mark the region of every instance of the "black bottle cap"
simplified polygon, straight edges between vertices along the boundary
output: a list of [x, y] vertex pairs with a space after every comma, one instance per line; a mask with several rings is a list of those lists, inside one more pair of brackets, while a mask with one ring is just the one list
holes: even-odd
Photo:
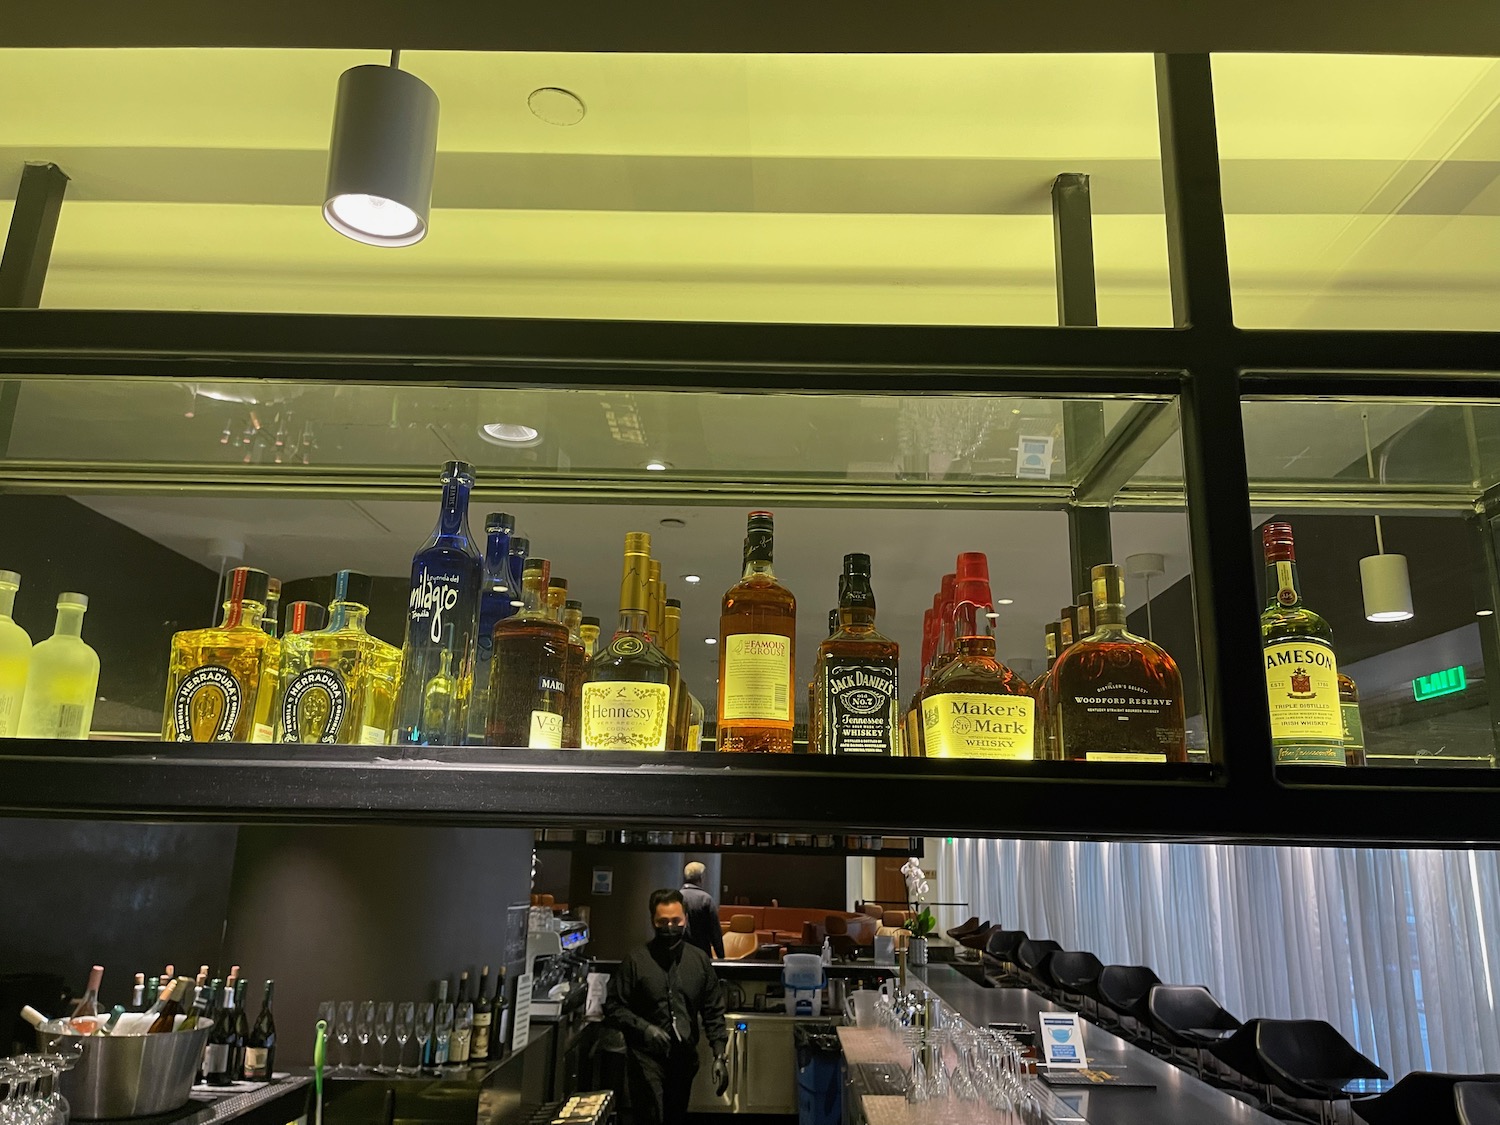
[[485, 522], [485, 528], [487, 532], [503, 532], [507, 534], [513, 533], [517, 519], [512, 514], [501, 512], [495, 512], [487, 514]]
[[452, 460], [444, 463], [442, 474], [442, 480], [455, 479], [466, 479], [471, 485], [474, 481], [474, 473], [473, 466], [469, 463], [458, 460]]
[[320, 630], [326, 627], [328, 615], [324, 607], [315, 602], [305, 601], [295, 601], [286, 606], [285, 617], [286, 623], [285, 634], [290, 635]]
[[851, 553], [845, 555], [843, 561], [845, 574], [850, 576], [859, 575], [868, 578], [871, 574], [870, 555], [862, 553]]
[[366, 607], [370, 606], [373, 593], [373, 578], [363, 573], [350, 570], [341, 570], [335, 574], [333, 581], [333, 594], [330, 603], [349, 602]]
[[270, 577], [267, 572], [255, 568], [239, 567], [230, 572], [226, 583], [225, 602], [247, 601], [265, 605], [269, 589]]
[[529, 553], [530, 543], [528, 538], [516, 536], [511, 539], [510, 550], [510, 554], [524, 556]]
[[551, 576], [548, 584], [549, 588], [558, 588], [566, 590], [568, 586], [568, 581], [566, 578]]
[[680, 609], [682, 607], [682, 603], [680, 599], [672, 598], [667, 599], [665, 604], [670, 607], [675, 607]]
[[578, 600], [565, 600], [565, 609], [576, 609], [581, 610], [583, 607], [583, 603]]
[[587, 616], [582, 618], [581, 623], [583, 625], [591, 625], [595, 627], [599, 627], [601, 623], [599, 617], [589, 617]]

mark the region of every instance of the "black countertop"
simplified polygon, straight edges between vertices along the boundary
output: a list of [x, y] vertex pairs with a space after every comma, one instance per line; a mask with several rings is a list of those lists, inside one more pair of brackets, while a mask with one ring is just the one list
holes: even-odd
[[[1084, 1022], [1084, 1045], [1091, 1065], [1155, 1084], [1155, 1089], [1094, 1087], [1086, 1090], [1054, 1089], [1053, 1094], [1075, 1108], [1088, 1125], [1279, 1125], [1276, 1119], [1201, 1081], [1179, 1067], [1165, 1061], [1091, 1023]], [[948, 1005], [977, 1027], [994, 1022], [1025, 1023], [1036, 1028], [1039, 1012], [1064, 1010], [1026, 989], [982, 986], [952, 966], [933, 965], [911, 971]]]

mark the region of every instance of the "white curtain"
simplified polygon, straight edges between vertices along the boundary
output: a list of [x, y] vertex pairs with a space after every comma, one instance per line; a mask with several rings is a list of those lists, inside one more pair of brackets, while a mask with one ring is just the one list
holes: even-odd
[[936, 875], [934, 899], [970, 904], [943, 909], [940, 926], [954, 926], [970, 915], [1096, 954], [1106, 964], [1146, 964], [1168, 983], [1204, 984], [1238, 1017], [1324, 1018], [1396, 1078], [1410, 1071], [1500, 1072], [1500, 1011], [1495, 1000], [1500, 973], [1500, 858], [1496, 852], [1269, 847], [1226, 845], [953, 839], [930, 841], [925, 864]]

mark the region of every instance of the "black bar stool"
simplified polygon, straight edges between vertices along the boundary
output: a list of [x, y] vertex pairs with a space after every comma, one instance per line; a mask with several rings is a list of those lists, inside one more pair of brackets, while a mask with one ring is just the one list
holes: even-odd
[[1391, 1089], [1374, 1097], [1353, 1102], [1353, 1113], [1367, 1125], [1459, 1125], [1455, 1085], [1468, 1082], [1500, 1082], [1500, 1074], [1455, 1074], [1435, 1072], [1411, 1072], [1400, 1079]]
[[1150, 1024], [1169, 1046], [1193, 1052], [1198, 1076], [1203, 1077], [1203, 1054], [1205, 1049], [1211, 1047], [1242, 1026], [1240, 1021], [1220, 1005], [1206, 987], [1162, 984], [1152, 987], [1147, 996], [1147, 1011]]
[[998, 974], [1005, 978], [1015, 976], [1015, 957], [1020, 944], [1029, 939], [1025, 930], [1014, 930], [994, 929], [989, 933], [984, 949], [983, 957], [995, 961]]
[[1015, 954], [1015, 962], [1023, 971], [1030, 985], [1049, 995], [1053, 990], [1050, 979], [1046, 974], [1046, 967], [1052, 956], [1063, 950], [1060, 944], [1049, 939], [1028, 939], [1020, 944]]
[[1337, 1102], [1350, 1101], [1351, 1095], [1343, 1089], [1349, 1082], [1359, 1079], [1387, 1079], [1388, 1073], [1356, 1050], [1333, 1026], [1321, 1020], [1264, 1020], [1259, 1021], [1256, 1040], [1257, 1050], [1274, 1086], [1292, 1097], [1312, 1100], [1318, 1103], [1320, 1124], [1334, 1120], [1329, 1116]]
[[1454, 1088], [1456, 1109], [1459, 1122], [1463, 1125], [1500, 1125], [1500, 1082], [1486, 1081], [1482, 1082], [1458, 1082]]
[[1099, 975], [1103, 967], [1099, 959], [1091, 953], [1079, 951], [1060, 951], [1052, 955], [1046, 967], [1051, 980], [1068, 1003], [1069, 996], [1078, 996], [1077, 1008], [1085, 1014], [1088, 1000], [1093, 998], [1097, 1019], [1098, 1003], [1096, 988]]
[[[1146, 1001], [1151, 988], [1162, 982], [1150, 967], [1111, 965], [1104, 968], [1099, 975], [1097, 986], [1100, 1001], [1120, 1016], [1129, 1018], [1135, 1022], [1138, 1030], [1150, 1038], [1149, 1017]], [[1121, 1028], [1125, 1030], [1122, 1019]]]

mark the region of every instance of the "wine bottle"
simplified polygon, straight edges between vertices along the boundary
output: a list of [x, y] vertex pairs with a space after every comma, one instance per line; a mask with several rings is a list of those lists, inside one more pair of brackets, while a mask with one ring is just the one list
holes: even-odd
[[469, 999], [467, 995], [469, 982], [469, 974], [467, 970], [462, 970], [460, 974], [459, 980], [455, 996], [455, 1003], [460, 1004]]
[[145, 992], [143, 998], [143, 1005], [147, 1008], [152, 1008], [155, 1006], [161, 990], [160, 985], [160, 978], [154, 976], [147, 979]]
[[140, 1012], [144, 1004], [144, 999], [146, 980], [143, 973], [135, 973], [130, 1008], [132, 1012]]
[[242, 977], [236, 982], [235, 997], [235, 1031], [231, 1054], [231, 1070], [234, 1081], [243, 1081], [245, 1076], [245, 1055], [251, 1029], [245, 1006], [244, 994], [247, 981]]
[[490, 1052], [490, 1041], [493, 1011], [492, 1002], [488, 994], [489, 966], [485, 965], [482, 969], [479, 981], [477, 997], [474, 1004], [473, 1027], [470, 1056], [473, 1061], [480, 1062], [488, 1060]]
[[95, 964], [91, 969], [84, 995], [76, 1002], [70, 1014], [71, 1017], [84, 1016], [99, 1015], [98, 998], [99, 990], [102, 978], [103, 967]]
[[246, 1042], [244, 1069], [246, 1079], [250, 1081], [269, 1081], [273, 1077], [276, 1040], [276, 1030], [273, 1009], [273, 997], [274, 981], [266, 980], [262, 1008]]
[[493, 1004], [491, 1031], [491, 1056], [498, 1059], [504, 1055], [509, 1041], [509, 1022], [510, 1010], [506, 977], [507, 969], [503, 965], [498, 968], [497, 982]]
[[168, 982], [161, 992], [156, 1003], [148, 1014], [156, 1016], [148, 1028], [148, 1034], [172, 1032], [175, 1028], [175, 1017], [182, 1012], [180, 1006], [175, 998], [176, 994], [186, 982], [186, 978], [180, 978]]
[[115, 1005], [113, 1008], [109, 1017], [105, 1024], [96, 1034], [103, 1035], [108, 1035], [112, 1034], [115, 1028], [125, 1013], [126, 1009], [124, 1005]]
[[211, 1085], [224, 1086], [233, 1082], [233, 1062], [235, 1031], [235, 989], [226, 981], [222, 996], [205, 1049], [203, 1065], [204, 1080]]
[[[220, 978], [213, 978], [208, 987], [208, 997], [203, 1018], [209, 1024], [211, 1033], [214, 1025], [219, 1018], [222, 999], [222, 993], [224, 981]], [[205, 1044], [203, 1056], [200, 1061], [196, 1079], [197, 1084], [205, 1084], [208, 1061], [208, 1046]]]
[[178, 1030], [188, 1031], [196, 1028], [207, 1012], [212, 999], [212, 991], [205, 980], [197, 986], [196, 994], [191, 1007]]

